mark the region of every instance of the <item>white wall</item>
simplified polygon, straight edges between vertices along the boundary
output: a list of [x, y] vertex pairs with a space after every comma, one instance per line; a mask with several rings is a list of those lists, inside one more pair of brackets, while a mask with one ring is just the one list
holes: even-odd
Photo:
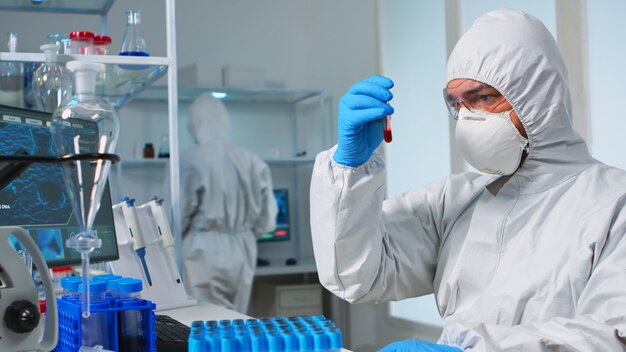
[[611, 165], [626, 169], [626, 158], [624, 154], [626, 143], [624, 136], [626, 129], [626, 121], [623, 117], [623, 109], [619, 102], [624, 100], [626, 76], [626, 67], [623, 62], [626, 54], [626, 43], [623, 39], [623, 34], [626, 30], [626, 25], [622, 18], [626, 10], [626, 2], [618, 0], [606, 0], [604, 1], [588, 1], [587, 6], [589, 65], [590, 119], [591, 138], [592, 142], [591, 149], [593, 156], [601, 161]]
[[[396, 84], [393, 90], [394, 98], [391, 102], [395, 110], [392, 121], [394, 141], [386, 146], [386, 161], [388, 180], [387, 188], [389, 197], [393, 197], [410, 189], [429, 183], [450, 173], [448, 126], [449, 120], [443, 101], [442, 90], [445, 84], [446, 43], [445, 36], [445, 5], [443, 1], [427, 2], [388, 0], [381, 3], [381, 33], [383, 74], [393, 79]], [[432, 325], [440, 324], [440, 318], [432, 295], [390, 304], [390, 315], [395, 317]]]

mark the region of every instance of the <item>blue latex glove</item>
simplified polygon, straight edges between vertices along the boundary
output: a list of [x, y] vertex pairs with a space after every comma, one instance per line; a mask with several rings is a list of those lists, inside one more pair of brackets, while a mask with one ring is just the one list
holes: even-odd
[[356, 167], [366, 162], [383, 139], [383, 117], [393, 114], [394, 110], [387, 102], [393, 97], [389, 89], [393, 87], [393, 81], [385, 77], [379, 76], [373, 76], [354, 84], [340, 100], [338, 118], [338, 146], [334, 155], [334, 159], [337, 163], [348, 166]]
[[402, 341], [395, 342], [386, 346], [377, 352], [462, 352], [462, 350], [456, 347], [431, 343], [419, 340], [406, 340]]

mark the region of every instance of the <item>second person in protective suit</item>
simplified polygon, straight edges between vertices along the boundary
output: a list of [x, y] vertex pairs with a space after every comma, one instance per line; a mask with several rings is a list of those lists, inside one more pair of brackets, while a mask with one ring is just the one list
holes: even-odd
[[197, 98], [190, 107], [188, 129], [197, 146], [181, 153], [180, 164], [184, 281], [188, 293], [200, 301], [207, 301], [245, 314], [249, 303], [257, 256], [256, 238], [262, 234], [274, 229], [277, 210], [269, 167], [259, 157], [244, 149], [233, 145], [229, 142], [230, 124], [225, 105], [208, 92]]

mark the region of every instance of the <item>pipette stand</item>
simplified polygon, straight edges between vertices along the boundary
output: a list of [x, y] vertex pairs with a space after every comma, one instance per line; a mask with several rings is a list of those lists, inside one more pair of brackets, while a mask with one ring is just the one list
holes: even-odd
[[152, 285], [149, 285], [140, 260], [134, 251], [128, 227], [121, 206], [114, 205], [113, 210], [119, 253], [119, 260], [110, 262], [112, 270], [115, 274], [143, 280], [142, 298], [148, 299], [156, 304], [156, 311], [161, 310], [195, 305], [198, 301], [188, 298], [182, 280], [176, 281], [179, 273], [172, 273], [167, 261], [167, 253], [161, 243], [152, 213], [148, 207], [136, 207], [137, 213], [142, 231], [145, 237], [145, 260], [151, 276]]

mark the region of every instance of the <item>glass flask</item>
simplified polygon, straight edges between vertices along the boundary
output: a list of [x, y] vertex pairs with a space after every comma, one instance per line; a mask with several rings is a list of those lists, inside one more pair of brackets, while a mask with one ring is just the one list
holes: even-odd
[[35, 73], [34, 79], [32, 85], [37, 109], [46, 112], [54, 112], [61, 104], [66, 99], [72, 96], [73, 85], [70, 71], [62, 64], [57, 61], [57, 52], [59, 48], [57, 44], [45, 44], [39, 47], [45, 53], [45, 63], [40, 66]]
[[[18, 107], [24, 107], [24, 96], [23, 92], [24, 82], [24, 78], [23, 65], [18, 62], [0, 62], [0, 104]], [[14, 32], [9, 32], [8, 49], [9, 52], [13, 53], [17, 52], [18, 33]]]
[[[72, 156], [84, 154], [114, 154], [119, 132], [119, 120], [115, 109], [105, 100], [95, 95], [96, 76], [105, 69], [104, 65], [100, 63], [77, 61], [67, 62], [67, 68], [74, 74], [74, 95], [68, 99], [52, 114], [51, 132], [54, 145], [59, 156]], [[66, 246], [79, 252], [81, 256], [83, 280], [83, 292], [82, 311], [85, 318], [89, 316], [89, 253], [101, 246], [102, 242], [92, 228], [95, 217], [99, 208], [111, 164], [110, 159], [87, 159], [62, 162], [63, 174], [66, 186], [72, 205], [74, 214], [79, 225], [79, 233], [66, 240]]]
[[[145, 40], [142, 33], [141, 26], [141, 10], [130, 10], [126, 12], [127, 18], [121, 49], [119, 53], [120, 56], [149, 56]], [[145, 69], [148, 66], [126, 65], [120, 65], [120, 68], [131, 70]]]

